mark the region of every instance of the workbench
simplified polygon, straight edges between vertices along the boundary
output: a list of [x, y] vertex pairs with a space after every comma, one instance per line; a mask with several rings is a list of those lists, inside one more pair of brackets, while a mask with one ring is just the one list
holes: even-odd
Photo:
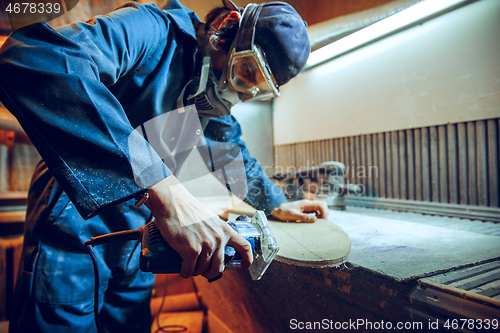
[[[500, 224], [408, 213], [351, 207], [344, 211], [330, 211], [328, 219], [343, 229], [350, 237], [352, 244], [350, 255], [345, 262], [335, 267], [301, 267], [277, 261], [273, 262], [261, 281], [252, 281], [246, 272], [225, 272], [223, 279], [211, 284], [201, 277], [194, 279], [206, 305], [235, 332], [288, 332], [303, 328], [310, 332], [321, 331], [326, 328], [349, 328], [367, 332], [388, 329], [387, 324], [402, 331], [424, 331], [437, 328], [449, 332], [452, 327], [464, 332], [474, 331], [466, 327], [474, 319], [473, 328], [478, 328], [481, 322], [484, 326], [488, 320], [500, 319]], [[314, 224], [310, 231], [314, 234]]]

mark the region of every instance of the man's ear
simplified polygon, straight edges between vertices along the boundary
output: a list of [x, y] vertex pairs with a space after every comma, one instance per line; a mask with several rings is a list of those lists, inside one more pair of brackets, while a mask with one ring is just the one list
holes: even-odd
[[222, 0], [223, 6], [227, 9], [228, 9], [232, 11], [238, 11], [238, 7], [230, 0]]
[[238, 25], [240, 21], [240, 13], [237, 11], [231, 11], [233, 12], [229, 13], [219, 25], [217, 29], [218, 30], [220, 30], [226, 27], [229, 27], [233, 25]]

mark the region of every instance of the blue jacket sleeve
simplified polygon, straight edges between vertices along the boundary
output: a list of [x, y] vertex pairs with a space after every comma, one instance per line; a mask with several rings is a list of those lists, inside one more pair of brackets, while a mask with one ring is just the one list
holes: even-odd
[[[152, 172], [146, 182], [137, 185], [134, 164], [142, 157], [133, 155], [144, 150], [139, 146], [148, 144], [129, 139], [134, 130], [122, 106], [110, 89], [120, 78], [130, 74], [146, 63], [155, 52], [165, 47], [169, 23], [158, 8], [131, 4], [106, 16], [100, 16], [86, 23], [73, 24], [56, 30], [43, 23], [28, 26], [15, 31], [0, 50], [0, 100], [16, 117], [30, 138], [51, 171], [85, 219], [98, 214], [105, 206], [129, 199], [138, 192], [171, 174], [158, 157], [154, 157], [152, 164], [163, 167], [163, 173]], [[140, 147], [130, 147], [135, 143]]]
[[[244, 201], [259, 210], [263, 210], [267, 216], [274, 208], [287, 201], [285, 196], [281, 190], [275, 185], [270, 180], [257, 160], [253, 158], [245, 144], [241, 139], [241, 128], [236, 119], [232, 116], [227, 116], [220, 119], [211, 119], [206, 128], [204, 134], [211, 151], [211, 160], [207, 161], [209, 168], [216, 169], [214, 165], [222, 165], [230, 163], [230, 159], [234, 159], [236, 155], [241, 154], [245, 167], [247, 189], [248, 191]], [[224, 153], [214, 153], [213, 145], [219, 142], [227, 142], [238, 148], [228, 150]], [[236, 177], [227, 176], [228, 186], [237, 181]]]

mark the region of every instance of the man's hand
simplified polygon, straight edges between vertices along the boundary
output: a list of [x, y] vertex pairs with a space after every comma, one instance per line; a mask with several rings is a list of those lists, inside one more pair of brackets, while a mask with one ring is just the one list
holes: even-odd
[[301, 200], [299, 201], [291, 202], [282, 204], [276, 208], [271, 212], [272, 215], [280, 220], [284, 221], [305, 222], [312, 223], [316, 222], [317, 218], [326, 218], [328, 215], [328, 207], [326, 203], [321, 201]]
[[178, 252], [183, 259], [180, 275], [184, 277], [202, 275], [208, 279], [212, 279], [219, 275], [224, 269], [224, 249], [227, 244], [234, 247], [237, 252], [241, 254], [244, 271], [249, 268], [253, 259], [250, 243], [223, 221], [214, 213], [209, 210], [187, 191], [183, 185], [173, 176], [169, 176], [151, 187], [148, 192], [150, 197], [145, 203], [152, 212], [160, 232], [170, 246]]

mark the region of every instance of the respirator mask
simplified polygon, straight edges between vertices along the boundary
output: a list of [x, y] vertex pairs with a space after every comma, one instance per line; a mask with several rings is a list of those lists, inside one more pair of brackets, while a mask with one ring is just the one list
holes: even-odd
[[219, 78], [211, 67], [210, 48], [206, 35], [203, 39], [203, 58], [199, 76], [190, 81], [184, 88], [178, 100], [178, 107], [195, 104], [199, 115], [208, 118], [219, 118], [229, 115], [233, 106], [241, 101], [268, 99], [274, 97], [279, 97], [279, 88], [267, 62], [264, 51], [254, 43], [255, 27], [263, 5], [249, 4], [245, 8], [241, 17], [238, 31], [229, 51], [229, 58]]

